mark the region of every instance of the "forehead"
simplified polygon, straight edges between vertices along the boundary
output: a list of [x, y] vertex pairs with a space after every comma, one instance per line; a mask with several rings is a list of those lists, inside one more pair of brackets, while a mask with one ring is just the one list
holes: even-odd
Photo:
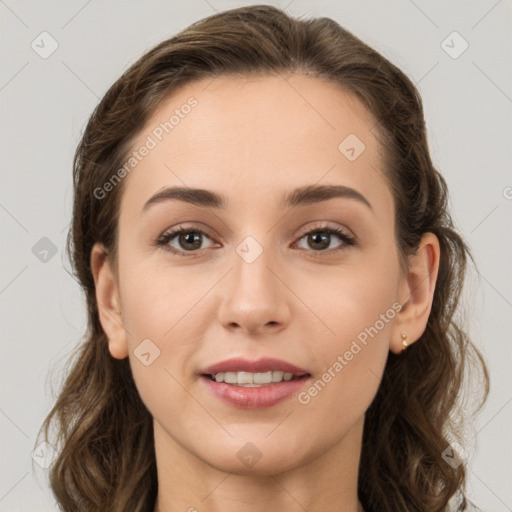
[[294, 186], [314, 184], [340, 184], [356, 188], [370, 196], [389, 195], [382, 172], [382, 159], [379, 145], [372, 130], [375, 123], [371, 114], [355, 96], [333, 83], [302, 75], [286, 76], [221, 77], [205, 79], [186, 85], [175, 91], [161, 103], [139, 134], [131, 149], [136, 151], [144, 146], [149, 148], [125, 178], [128, 182], [122, 202], [141, 208], [146, 199], [164, 186], [174, 185], [221, 190], [232, 190], [233, 199], [255, 197], [267, 204], [273, 196], [281, 198], [283, 192]]

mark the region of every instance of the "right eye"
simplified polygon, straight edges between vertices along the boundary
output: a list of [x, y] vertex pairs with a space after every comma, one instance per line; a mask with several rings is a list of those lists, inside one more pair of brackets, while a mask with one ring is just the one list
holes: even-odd
[[[194, 253], [203, 248], [201, 238], [206, 237], [210, 239], [208, 235], [203, 231], [196, 228], [180, 227], [169, 230], [160, 236], [157, 241], [157, 245], [162, 247], [173, 254], [180, 256], [188, 256], [190, 255], [185, 253]], [[180, 247], [175, 247], [170, 244], [175, 238]]]

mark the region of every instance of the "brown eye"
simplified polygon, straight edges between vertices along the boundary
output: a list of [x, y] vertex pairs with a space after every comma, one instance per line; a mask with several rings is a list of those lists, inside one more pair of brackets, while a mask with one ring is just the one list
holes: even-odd
[[186, 250], [193, 250], [200, 249], [201, 243], [202, 242], [201, 237], [201, 233], [195, 232], [187, 232], [185, 233], [181, 233], [177, 235], [177, 240], [180, 247]]
[[[214, 246], [212, 239], [206, 233], [200, 229], [188, 227], [179, 227], [168, 231], [160, 236], [156, 242], [156, 245], [161, 246], [166, 250], [174, 255], [181, 256], [193, 256], [204, 249]], [[315, 253], [319, 255], [327, 255], [345, 250], [349, 247], [356, 244], [355, 237], [349, 235], [339, 228], [335, 228], [328, 226], [321, 226], [307, 232], [302, 235], [297, 243], [305, 241], [307, 247], [300, 247], [308, 252]], [[211, 242], [209, 246], [204, 247], [203, 243], [206, 239]], [[334, 247], [330, 247], [337, 237], [339, 243]]]
[[[310, 249], [316, 252], [321, 252], [330, 253], [342, 250], [347, 246], [356, 244], [353, 238], [340, 229], [328, 227], [322, 227], [310, 231], [304, 234], [299, 241], [305, 240], [307, 247], [303, 247], [305, 250]], [[342, 240], [336, 247], [329, 248], [334, 239]]]
[[157, 240], [157, 245], [162, 246], [167, 250], [174, 254], [186, 256], [185, 252], [192, 253], [196, 252], [207, 247], [202, 247], [203, 239], [205, 237], [209, 240], [211, 240], [206, 233], [200, 230], [182, 227], [165, 233]]
[[307, 235], [307, 242], [312, 249], [316, 250], [320, 250], [327, 249], [331, 242], [331, 234], [323, 232], [324, 233], [316, 232], [315, 233]]

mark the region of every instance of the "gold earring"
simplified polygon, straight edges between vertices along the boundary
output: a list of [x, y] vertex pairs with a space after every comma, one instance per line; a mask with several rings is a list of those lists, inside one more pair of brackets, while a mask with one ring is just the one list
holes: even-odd
[[401, 353], [405, 352], [408, 346], [408, 344], [406, 340], [407, 336], [405, 333], [401, 333], [402, 343], [403, 347], [401, 351]]

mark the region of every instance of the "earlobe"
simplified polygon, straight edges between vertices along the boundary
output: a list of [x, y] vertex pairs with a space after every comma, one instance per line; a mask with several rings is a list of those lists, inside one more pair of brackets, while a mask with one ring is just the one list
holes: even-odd
[[120, 304], [118, 285], [107, 256], [107, 252], [102, 244], [96, 242], [91, 251], [90, 265], [95, 284], [95, 292], [98, 309], [98, 313], [101, 325], [108, 339], [109, 351], [114, 358], [123, 359], [128, 356], [127, 338]]
[[432, 233], [425, 233], [422, 237], [417, 251], [409, 257], [409, 264], [408, 275], [404, 277], [400, 287], [400, 301], [402, 308], [398, 314], [392, 332], [392, 338], [390, 342], [390, 350], [397, 354], [402, 353], [406, 348], [419, 339], [425, 330], [432, 307], [432, 303], [439, 270], [440, 254], [440, 246], [437, 237]]

